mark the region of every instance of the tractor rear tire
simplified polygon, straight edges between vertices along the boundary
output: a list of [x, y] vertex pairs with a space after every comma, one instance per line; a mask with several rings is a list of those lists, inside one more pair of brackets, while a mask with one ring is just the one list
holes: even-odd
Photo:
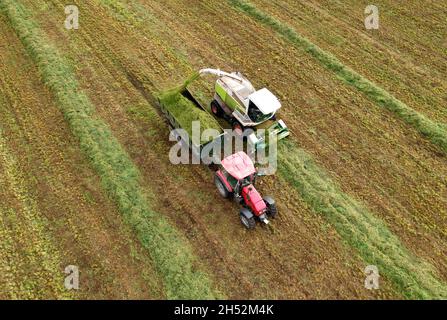
[[271, 197], [267, 196], [263, 199], [267, 206], [268, 210], [268, 216], [273, 219], [277, 216], [278, 210], [275, 202]]
[[241, 222], [246, 228], [250, 230], [255, 228], [256, 224], [256, 223], [255, 219], [253, 215], [248, 209], [244, 208], [240, 210], [240, 218]]
[[215, 179], [215, 184], [219, 192], [223, 198], [228, 198], [232, 195], [231, 194], [227, 189], [224, 184], [218, 176], [216, 174]]
[[223, 111], [219, 104], [216, 100], [213, 100], [210, 105], [211, 111], [216, 117], [221, 117], [223, 113]]

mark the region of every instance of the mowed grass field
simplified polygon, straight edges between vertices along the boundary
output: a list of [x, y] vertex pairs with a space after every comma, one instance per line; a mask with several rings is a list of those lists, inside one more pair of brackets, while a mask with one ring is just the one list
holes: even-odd
[[[394, 298], [447, 298], [447, 202], [446, 25], [447, 5], [436, 1], [379, 1], [380, 30], [365, 30], [363, 23], [366, 1], [276, 1], [96, 0], [73, 1], [80, 9], [80, 29], [65, 30], [64, 0], [1, 0], [0, 5], [0, 215], [0, 298], [57, 298], [61, 299], [106, 298], [176, 299], [181, 298], [387, 299]], [[291, 129], [292, 135], [280, 146], [278, 175], [261, 179], [259, 190], [276, 198], [281, 215], [273, 222], [273, 230], [260, 227], [249, 233], [239, 224], [237, 205], [220, 198], [213, 184], [211, 171], [204, 166], [172, 165], [169, 161], [169, 130], [154, 100], [156, 94], [179, 84], [203, 66], [242, 71], [259, 87], [268, 86], [284, 103], [279, 115]], [[64, 270], [67, 265], [80, 266], [80, 291], [67, 291], [64, 287]], [[376, 264], [380, 273], [380, 290], [366, 290], [364, 267]], [[193, 90], [211, 99], [212, 79], [200, 79]]]

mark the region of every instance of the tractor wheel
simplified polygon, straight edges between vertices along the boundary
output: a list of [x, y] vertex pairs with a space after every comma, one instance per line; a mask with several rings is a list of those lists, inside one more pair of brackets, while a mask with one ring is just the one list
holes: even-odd
[[236, 133], [236, 134], [241, 135], [243, 134], [244, 128], [241, 123], [240, 123], [236, 120], [234, 120], [232, 126], [233, 131], [237, 132]]
[[275, 201], [270, 197], [268, 196], [263, 199], [267, 206], [268, 210], [268, 216], [274, 219], [276, 216], [278, 212], [278, 210]]
[[277, 215], [278, 211], [276, 205], [277, 204], [274, 204], [268, 207], [269, 211], [268, 215], [272, 218], [274, 219]]
[[227, 198], [229, 198], [231, 194], [227, 189], [219, 177], [216, 174], [215, 179], [215, 184], [218, 190], [222, 197]]
[[222, 115], [222, 109], [219, 104], [216, 100], [213, 100], [210, 105], [212, 113], [217, 117], [223, 116]]
[[256, 225], [256, 223], [255, 219], [253, 215], [248, 209], [244, 208], [240, 210], [240, 219], [242, 224], [248, 229], [254, 229]]

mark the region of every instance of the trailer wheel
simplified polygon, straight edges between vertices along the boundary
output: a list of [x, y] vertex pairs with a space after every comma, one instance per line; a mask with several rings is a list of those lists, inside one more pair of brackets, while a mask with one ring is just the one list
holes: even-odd
[[254, 229], [256, 225], [256, 223], [255, 219], [253, 215], [248, 209], [244, 208], [242, 208], [240, 212], [240, 219], [242, 224], [248, 229]]
[[222, 109], [219, 104], [216, 100], [213, 100], [211, 103], [211, 110], [213, 114], [217, 117], [220, 117], [223, 113]]
[[240, 123], [236, 120], [234, 120], [232, 126], [233, 131], [235, 131], [238, 135], [242, 135], [244, 130], [244, 128], [241, 123]]
[[216, 187], [223, 198], [229, 198], [231, 194], [227, 189], [219, 177], [216, 174], [215, 179], [215, 183]]

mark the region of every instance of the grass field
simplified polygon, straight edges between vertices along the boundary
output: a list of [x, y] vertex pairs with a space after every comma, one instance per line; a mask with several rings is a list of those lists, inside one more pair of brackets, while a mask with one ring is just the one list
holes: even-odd
[[[80, 29], [65, 30], [64, 0], [1, 0], [0, 11], [0, 215], [0, 298], [56, 298], [60, 299], [131, 298], [147, 299], [206, 298], [336, 299], [447, 298], [447, 122], [445, 17], [447, 6], [441, 2], [378, 1], [381, 17], [379, 30], [365, 30], [363, 25], [365, 1], [217, 0], [94, 0], [72, 1], [80, 9]], [[278, 174], [260, 179], [259, 190], [276, 198], [280, 214], [272, 223], [273, 230], [260, 227], [249, 233], [239, 224], [237, 204], [221, 199], [214, 187], [212, 173], [206, 166], [172, 165], [169, 161], [169, 129], [155, 101], [158, 94], [181, 83], [203, 66], [243, 72], [257, 87], [268, 86], [284, 103], [279, 115], [291, 129], [291, 136], [280, 143]], [[64, 267], [78, 264], [81, 274], [80, 291], [67, 291], [64, 287]], [[366, 290], [364, 284], [366, 265], [377, 265], [381, 274], [379, 290]], [[195, 81], [194, 89], [205, 100], [211, 100], [212, 80], [206, 78]]]

